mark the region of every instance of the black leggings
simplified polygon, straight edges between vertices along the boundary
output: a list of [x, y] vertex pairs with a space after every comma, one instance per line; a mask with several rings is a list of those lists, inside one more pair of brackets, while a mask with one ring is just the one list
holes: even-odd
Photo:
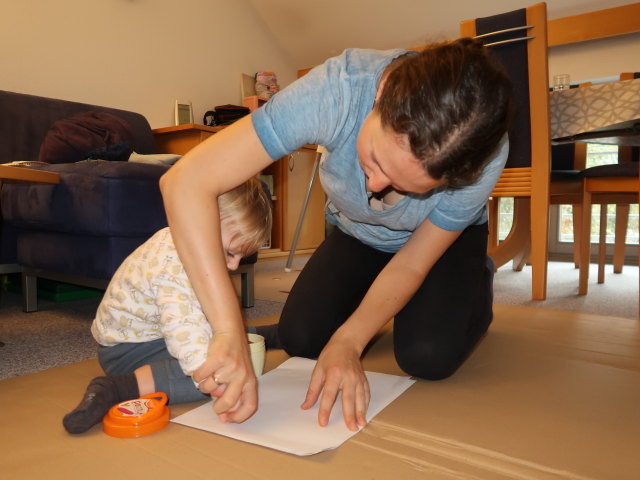
[[[402, 370], [413, 376], [434, 380], [449, 377], [461, 365], [480, 338], [487, 330], [492, 319], [492, 292], [493, 266], [487, 256], [487, 224], [468, 227], [435, 264], [423, 283], [408, 303], [395, 317], [393, 330], [395, 358]], [[288, 355], [314, 358], [318, 356], [333, 334], [358, 306], [374, 280], [393, 255], [373, 249], [336, 228], [314, 253], [300, 274], [289, 295], [281, 316], [278, 329], [279, 340]]]

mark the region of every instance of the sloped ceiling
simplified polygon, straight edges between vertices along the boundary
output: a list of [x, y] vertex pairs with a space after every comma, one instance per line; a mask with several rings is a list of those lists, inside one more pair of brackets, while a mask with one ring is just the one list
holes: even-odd
[[[384, 49], [388, 48], [417, 46], [432, 42], [458, 37], [458, 27], [461, 20], [491, 15], [527, 6], [536, 1], [498, 0], [452, 0], [446, 1], [418, 0], [248, 0], [292, 63], [297, 69], [313, 66], [349, 47], [360, 47]], [[633, 3], [629, 0], [547, 0], [549, 19], [555, 18]]]

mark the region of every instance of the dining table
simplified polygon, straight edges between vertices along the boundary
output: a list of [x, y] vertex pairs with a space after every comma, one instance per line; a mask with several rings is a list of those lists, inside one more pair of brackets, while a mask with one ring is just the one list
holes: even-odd
[[[596, 83], [578, 88], [551, 91], [549, 100], [550, 118], [550, 136], [553, 144], [576, 142], [611, 144], [625, 146], [640, 146], [640, 79], [632, 79], [601, 83]], [[491, 247], [488, 252], [497, 268], [513, 260], [513, 270], [520, 270], [529, 258], [531, 242], [530, 234], [531, 204], [530, 197], [514, 197], [513, 227], [505, 240]]]
[[640, 145], [640, 78], [595, 84], [573, 89], [558, 90], [550, 92], [550, 130], [553, 143], [580, 142], [634, 146]]

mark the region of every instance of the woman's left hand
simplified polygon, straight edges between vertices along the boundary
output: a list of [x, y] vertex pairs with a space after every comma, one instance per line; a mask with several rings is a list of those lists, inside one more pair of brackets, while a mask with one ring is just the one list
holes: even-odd
[[338, 396], [341, 392], [344, 422], [350, 430], [355, 431], [361, 426], [366, 426], [366, 414], [370, 399], [370, 391], [368, 382], [361, 365], [359, 351], [346, 341], [336, 339], [332, 339], [325, 347], [321, 353], [312, 374], [306, 397], [301, 408], [306, 410], [311, 407], [320, 399], [320, 407], [318, 415], [318, 421], [321, 426], [327, 426], [330, 414]]

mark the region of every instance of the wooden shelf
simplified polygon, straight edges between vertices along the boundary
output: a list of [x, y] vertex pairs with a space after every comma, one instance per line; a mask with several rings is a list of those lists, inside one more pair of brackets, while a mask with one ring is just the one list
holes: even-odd
[[200, 131], [214, 133], [218, 132], [224, 128], [224, 126], [214, 126], [214, 127], [198, 124], [190, 123], [192, 124], [185, 124], [154, 129], [151, 131], [155, 134], [161, 134], [177, 132], [184, 131], [193, 131], [191, 130]]
[[184, 124], [175, 126], [160, 128], [152, 130], [157, 145], [160, 152], [181, 155], [185, 154], [197, 145], [225, 127], [223, 126], [217, 126], [213, 127], [196, 124]]
[[250, 111], [253, 111], [265, 104], [268, 101], [258, 98], [258, 97], [254, 95], [255, 96], [244, 97], [243, 100], [243, 106], [244, 106], [250, 109]]

